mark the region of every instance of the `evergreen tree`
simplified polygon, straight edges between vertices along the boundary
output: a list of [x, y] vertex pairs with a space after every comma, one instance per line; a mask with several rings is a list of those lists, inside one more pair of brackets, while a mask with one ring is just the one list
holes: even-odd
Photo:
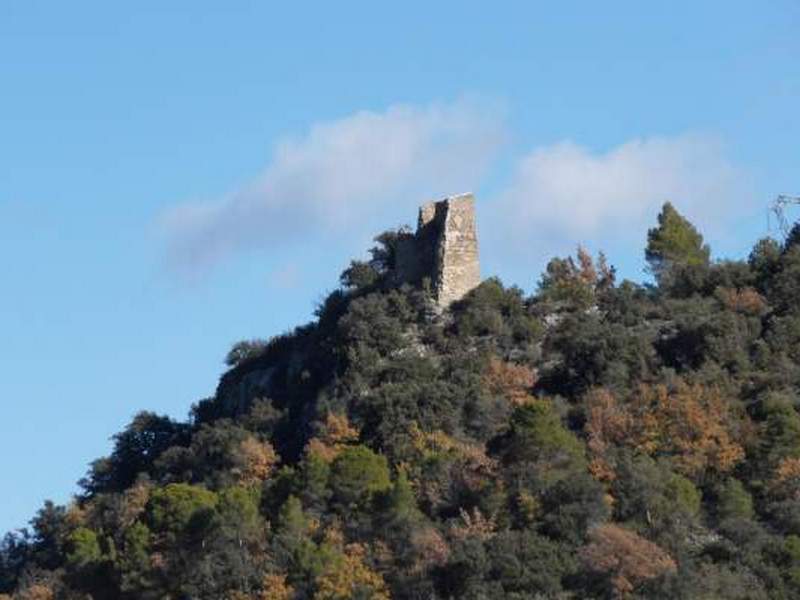
[[142, 412], [114, 440], [111, 454], [93, 464], [82, 494], [66, 507], [47, 502], [26, 530], [0, 540], [0, 599], [129, 600], [255, 600], [481, 598], [777, 599], [800, 598], [800, 228], [784, 246], [772, 240], [759, 241], [748, 260], [709, 262], [709, 251], [696, 229], [668, 203], [650, 233], [646, 256], [661, 289], [614, 280], [613, 270], [580, 248], [577, 259], [552, 260], [534, 296], [489, 279], [441, 315], [428, 310], [424, 288], [388, 285], [400, 231], [379, 237], [370, 262], [354, 264], [308, 325], [269, 340], [237, 343], [215, 395], [199, 403], [186, 423]]
[[644, 254], [649, 265], [649, 271], [653, 274], [660, 286], [673, 284], [682, 271], [686, 274], [694, 269], [700, 269], [709, 265], [710, 249], [703, 241], [703, 237], [691, 223], [677, 211], [671, 203], [667, 202], [663, 206], [658, 218], [658, 226], [648, 231], [648, 243]]

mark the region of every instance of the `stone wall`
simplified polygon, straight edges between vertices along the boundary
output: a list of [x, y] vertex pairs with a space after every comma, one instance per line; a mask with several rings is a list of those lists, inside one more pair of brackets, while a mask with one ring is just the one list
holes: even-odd
[[440, 305], [447, 305], [462, 298], [466, 294], [480, 284], [480, 277], [476, 223], [474, 207], [474, 198], [470, 195], [462, 195], [444, 201], [445, 209], [444, 225], [437, 249], [436, 280], [435, 278], [437, 299]]
[[425, 278], [429, 278], [438, 304], [444, 307], [461, 298], [480, 283], [480, 276], [474, 200], [472, 194], [463, 194], [423, 205], [420, 209], [416, 233], [402, 237], [397, 244], [395, 258], [395, 278], [398, 283], [403, 282], [418, 284]]

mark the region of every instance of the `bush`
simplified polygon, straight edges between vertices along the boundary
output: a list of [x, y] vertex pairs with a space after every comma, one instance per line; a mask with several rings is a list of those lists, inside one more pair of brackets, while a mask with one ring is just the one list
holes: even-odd
[[148, 517], [152, 529], [167, 532], [174, 536], [182, 533], [188, 529], [189, 525], [201, 518], [210, 516], [210, 511], [217, 505], [218, 499], [217, 495], [203, 487], [180, 483], [173, 483], [153, 491], [148, 504]]
[[345, 507], [362, 503], [369, 500], [376, 492], [383, 492], [389, 489], [391, 485], [390, 476], [387, 462], [385, 457], [376, 453], [364, 446], [346, 447], [331, 465], [331, 476], [330, 480], [335, 499]]
[[751, 519], [754, 513], [752, 496], [746, 491], [742, 483], [736, 479], [729, 479], [723, 484], [719, 494], [717, 505], [718, 515], [720, 519]]

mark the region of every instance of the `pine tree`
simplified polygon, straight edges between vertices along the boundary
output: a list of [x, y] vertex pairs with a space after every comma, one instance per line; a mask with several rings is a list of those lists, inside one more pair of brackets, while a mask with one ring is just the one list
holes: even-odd
[[658, 218], [658, 226], [648, 231], [648, 242], [645, 252], [645, 256], [649, 266], [648, 270], [654, 275], [659, 285], [663, 285], [671, 280], [671, 276], [676, 268], [689, 268], [704, 267], [708, 265], [710, 257], [710, 247], [703, 242], [703, 237], [691, 223], [677, 211], [671, 203], [667, 202], [663, 206]]

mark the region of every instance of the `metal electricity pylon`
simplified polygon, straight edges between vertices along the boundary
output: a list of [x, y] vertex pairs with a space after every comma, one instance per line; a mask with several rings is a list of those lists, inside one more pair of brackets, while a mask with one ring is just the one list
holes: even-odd
[[775, 217], [779, 228], [784, 238], [788, 236], [792, 226], [786, 215], [786, 208], [791, 205], [796, 205], [800, 206], [800, 196], [780, 195], [770, 204], [770, 211]]

